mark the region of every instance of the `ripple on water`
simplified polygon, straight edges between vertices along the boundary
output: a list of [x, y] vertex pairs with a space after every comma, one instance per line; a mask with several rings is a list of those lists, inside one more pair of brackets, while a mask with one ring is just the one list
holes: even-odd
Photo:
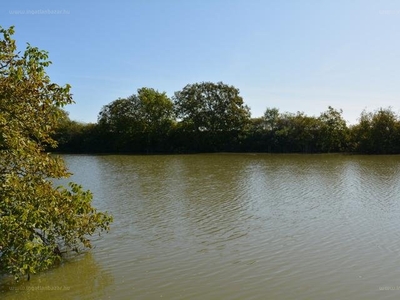
[[[152, 299], [161, 297], [169, 299], [381, 299], [398, 299], [396, 292], [380, 292], [379, 287], [396, 286], [400, 273], [398, 265], [400, 228], [400, 157], [369, 157], [325, 155], [189, 155], [185, 156], [67, 156], [67, 161], [72, 171], [76, 173], [74, 179], [93, 191], [99, 206], [112, 212], [115, 220], [110, 234], [95, 238], [95, 247], [91, 258], [84, 258], [81, 262], [105, 283], [96, 283], [104, 286], [100, 292], [83, 291], [85, 284], [74, 279], [74, 264], [64, 270], [66, 283], [75, 288], [70, 298]], [[2, 299], [15, 299], [15, 294], [2, 292]], [[55, 269], [51, 273], [40, 275], [48, 280], [61, 269]]]

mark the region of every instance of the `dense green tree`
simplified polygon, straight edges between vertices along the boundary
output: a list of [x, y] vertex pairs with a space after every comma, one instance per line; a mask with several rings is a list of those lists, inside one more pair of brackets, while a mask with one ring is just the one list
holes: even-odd
[[391, 108], [381, 108], [374, 112], [369, 112], [363, 111], [361, 114], [359, 123], [351, 128], [353, 143], [357, 152], [365, 153], [384, 154], [400, 153], [399, 137], [400, 133], [400, 125], [398, 116], [395, 114]]
[[182, 90], [175, 93], [174, 99], [177, 115], [183, 122], [197, 131], [212, 131], [210, 132], [225, 131], [242, 130], [250, 118], [250, 111], [239, 94], [239, 90], [233, 86], [227, 85], [221, 82], [216, 83], [208, 82], [201, 82], [203, 83], [188, 84]]
[[265, 140], [267, 144], [268, 152], [274, 152], [281, 151], [280, 148], [282, 145], [282, 136], [284, 140], [286, 136], [287, 138], [288, 133], [284, 126], [288, 124], [288, 116], [289, 115], [280, 113], [278, 108], [267, 108], [263, 116], [264, 129], [266, 133], [265, 136]]
[[131, 123], [136, 119], [136, 108], [133, 102], [126, 99], [122, 99], [120, 98], [103, 107], [99, 114], [98, 121], [99, 125], [106, 127], [107, 130], [115, 134], [119, 134], [127, 132], [127, 128], [129, 128]]
[[125, 99], [118, 99], [103, 107], [99, 115], [98, 123], [106, 138], [114, 140], [114, 144], [113, 149], [117, 151], [142, 151], [151, 152], [164, 150], [165, 142], [174, 120], [173, 107], [172, 101], [167, 97], [166, 93], [162, 93], [150, 88], [140, 88], [137, 93]]
[[50, 64], [47, 53], [29, 45], [21, 55], [17, 50], [15, 40], [11, 39], [14, 32], [12, 27], [8, 29], [0, 29], [1, 36], [0, 43], [0, 190], [0, 271], [13, 274], [17, 277], [27, 274], [32, 274], [49, 267], [61, 259], [61, 252], [67, 249], [77, 250], [91, 246], [88, 236], [94, 233], [96, 229], [107, 230], [111, 217], [98, 211], [91, 205], [92, 195], [89, 191], [84, 191], [78, 184], [71, 183], [70, 188], [54, 187], [52, 179], [68, 177], [69, 174], [62, 160], [43, 151], [47, 146], [56, 147], [56, 142], [51, 138], [59, 119], [64, 116], [59, 108], [72, 102], [69, 85], [61, 86], [51, 82], [45, 70]]
[[348, 137], [348, 129], [346, 123], [342, 116], [343, 110], [337, 110], [329, 106], [327, 111], [321, 113], [319, 119], [321, 123], [320, 131], [320, 135], [318, 139], [318, 143], [319, 147], [322, 152], [338, 152], [343, 151], [347, 149]]
[[119, 99], [103, 107], [99, 115], [99, 124], [81, 124], [70, 120], [66, 117], [55, 136], [60, 143], [62, 151], [75, 152], [165, 152], [172, 153], [230, 151], [292, 153], [339, 152], [380, 153], [400, 153], [400, 118], [390, 109], [380, 109], [373, 113], [362, 112], [359, 124], [348, 127], [342, 115], [342, 110], [336, 110], [330, 106], [318, 117], [308, 116], [301, 112], [293, 113], [282, 113], [276, 108], [267, 108], [262, 117], [250, 119], [250, 112], [236, 88], [220, 83], [203, 82], [185, 86], [183, 90], [175, 93], [174, 103], [164, 94], [148, 88], [139, 89], [138, 93], [125, 99]]
[[278, 108], [267, 108], [263, 116], [264, 123], [265, 125], [264, 126], [266, 130], [273, 131], [277, 129], [278, 121], [279, 121], [280, 113]]
[[308, 116], [301, 112], [297, 112], [296, 114], [288, 113], [281, 114], [278, 120], [276, 134], [277, 140], [277, 144], [281, 147], [281, 151], [286, 152], [318, 152], [317, 143], [320, 125], [317, 118]]
[[127, 152], [133, 150], [134, 134], [137, 130], [137, 107], [135, 107], [135, 103], [130, 100], [120, 98], [103, 107], [99, 114], [98, 123], [103, 141], [107, 141], [108, 147], [111, 152]]
[[177, 116], [187, 131], [192, 132], [196, 140], [195, 144], [202, 147], [197, 149], [208, 151], [224, 150], [231, 147], [236, 142], [239, 135], [245, 128], [250, 119], [250, 110], [244, 103], [238, 89], [220, 82], [216, 83], [208, 82], [201, 82], [203, 83], [187, 84], [181, 91], [175, 92], [173, 99]]
[[67, 112], [61, 110], [60, 115], [62, 116], [58, 118], [58, 123], [55, 132], [52, 137], [58, 142], [57, 151], [71, 153], [81, 153], [90, 152], [90, 144], [89, 140], [95, 137], [92, 128], [96, 125], [92, 124], [86, 124], [71, 120], [69, 117]]
[[254, 119], [251, 126], [252, 132], [246, 142], [257, 143], [257, 147], [252, 143], [252, 148], [262, 152], [319, 152], [320, 150], [317, 144], [320, 134], [321, 123], [319, 119], [308, 116], [301, 112], [294, 113], [280, 113], [277, 108], [267, 108], [262, 118], [258, 120]]
[[141, 120], [146, 131], [155, 132], [159, 131], [164, 132], [166, 128], [171, 125], [172, 120], [174, 119], [173, 104], [165, 92], [161, 93], [151, 88], [142, 88], [137, 91], [137, 95], [133, 95], [128, 99], [131, 99], [138, 104]]
[[271, 152], [271, 148], [269, 136], [270, 132], [265, 129], [265, 122], [263, 116], [258, 118], [251, 118], [246, 128], [245, 133], [240, 150], [248, 152], [267, 152], [265, 151]]

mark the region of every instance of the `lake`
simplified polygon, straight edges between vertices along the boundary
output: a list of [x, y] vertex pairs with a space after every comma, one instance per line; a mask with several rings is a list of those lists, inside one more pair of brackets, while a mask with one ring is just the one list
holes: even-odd
[[113, 214], [114, 222], [110, 233], [93, 237], [94, 250], [75, 257], [48, 271], [16, 284], [3, 278], [0, 290], [0, 299], [267, 299], [399, 299], [400, 293], [400, 156], [223, 154], [204, 154], [200, 155], [140, 156], [99, 156], [63, 155], [73, 175], [72, 179], [94, 193], [94, 205]]

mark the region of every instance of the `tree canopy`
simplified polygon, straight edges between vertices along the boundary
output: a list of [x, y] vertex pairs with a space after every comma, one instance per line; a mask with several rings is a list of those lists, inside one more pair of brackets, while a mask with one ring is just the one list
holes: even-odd
[[239, 90], [233, 86], [227, 85], [221, 82], [216, 83], [208, 82], [201, 82], [203, 83], [187, 84], [182, 90], [175, 93], [174, 100], [178, 118], [190, 128], [197, 131], [204, 131], [215, 132], [222, 131], [226, 132], [231, 131], [239, 131], [244, 129], [245, 125], [249, 122], [250, 116], [250, 110], [244, 103], [243, 99], [239, 94]]
[[173, 116], [173, 102], [167, 97], [166, 92], [162, 93], [150, 88], [140, 88], [136, 93], [124, 99], [120, 98], [103, 107], [99, 114], [98, 122], [104, 134], [108, 134], [108, 138], [113, 140], [114, 147], [123, 152], [135, 150], [144, 152], [153, 151], [162, 146], [174, 119]]
[[66, 152], [83, 153], [127, 152], [132, 153], [182, 153], [205, 152], [260, 152], [283, 153], [325, 153], [336, 152], [379, 154], [389, 154], [400, 153], [400, 117], [390, 108], [381, 108], [373, 112], [362, 112], [358, 124], [348, 126], [343, 116], [343, 111], [330, 106], [318, 116], [309, 116], [302, 112], [280, 112], [278, 108], [266, 108], [262, 117], [250, 118], [249, 108], [245, 106], [237, 88], [220, 83], [203, 83], [188, 84], [180, 91], [176, 92], [172, 102], [166, 95], [149, 88], [140, 88], [138, 93], [126, 98], [120, 98], [103, 107], [97, 124], [82, 124], [69, 120], [58, 129], [56, 137], [62, 146], [61, 150]]
[[176, 91], [173, 98], [176, 114], [179, 121], [178, 132], [179, 141], [178, 146], [187, 149], [191, 149], [195, 151], [232, 151], [237, 143], [239, 135], [243, 131], [250, 120], [250, 110], [244, 103], [243, 99], [239, 93], [239, 89], [221, 82], [216, 83], [208, 82], [203, 82], [186, 85], [181, 91]]
[[70, 175], [62, 160], [44, 151], [46, 147], [56, 147], [58, 143], [51, 137], [63, 113], [60, 108], [73, 102], [69, 85], [61, 86], [51, 81], [45, 70], [51, 63], [48, 59], [48, 53], [28, 44], [26, 50], [22, 53], [17, 51], [13, 27], [6, 29], [0, 28], [0, 100], [0, 271], [12, 274], [17, 278], [46, 269], [61, 259], [61, 253], [66, 249], [77, 250], [92, 247], [88, 236], [98, 230], [108, 230], [112, 219], [108, 214], [99, 212], [91, 205], [92, 194], [73, 182], [67, 187], [54, 187], [54, 179], [65, 178]]

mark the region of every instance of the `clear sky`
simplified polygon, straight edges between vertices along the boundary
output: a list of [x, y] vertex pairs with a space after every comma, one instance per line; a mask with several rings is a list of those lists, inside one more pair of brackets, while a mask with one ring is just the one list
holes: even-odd
[[283, 112], [302, 112], [317, 116], [329, 106], [343, 110], [345, 119], [354, 124], [363, 109], [371, 110], [391, 106], [398, 114], [400, 107], [400, 1], [336, 0], [327, 1], [321, 0], [308, 1], [206, 0], [66, 1], [46, 0], [24, 1], [4, 1], [0, 7], [0, 25], [5, 28], [15, 24], [17, 44], [23, 50], [27, 42], [49, 52], [53, 65], [47, 70], [52, 80], [59, 84], [71, 83], [76, 104], [68, 107], [71, 119], [84, 122], [96, 122], [101, 107], [120, 97], [127, 97], [142, 87], [150, 87], [167, 93], [170, 97], [187, 84], [205, 81], [220, 81], [238, 87], [246, 104], [250, 106], [253, 117], [261, 116], [267, 107], [277, 107]]

